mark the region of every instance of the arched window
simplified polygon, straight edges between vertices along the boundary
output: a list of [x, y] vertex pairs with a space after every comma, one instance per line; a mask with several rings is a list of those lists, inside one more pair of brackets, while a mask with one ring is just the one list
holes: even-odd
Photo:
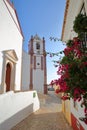
[[38, 43], [36, 43], [36, 49], [40, 50], [38, 49], [40, 49], [40, 44]]

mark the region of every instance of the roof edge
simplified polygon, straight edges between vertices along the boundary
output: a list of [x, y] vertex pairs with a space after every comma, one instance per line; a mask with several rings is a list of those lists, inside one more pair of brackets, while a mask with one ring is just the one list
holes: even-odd
[[66, 0], [66, 3], [64, 15], [63, 25], [62, 30], [61, 40], [63, 40], [65, 27], [67, 17], [68, 11], [70, 0]]
[[5, 0], [3, 0], [11, 16], [14, 22], [17, 27], [23, 38], [24, 40], [24, 37], [20, 23], [18, 17], [16, 10], [13, 3], [10, 2], [10, 0], [6, 0], [8, 3], [14, 11], [15, 14], [19, 25], [19, 28], [17, 25], [12, 15], [11, 14], [10, 10], [9, 10], [5, 1]]

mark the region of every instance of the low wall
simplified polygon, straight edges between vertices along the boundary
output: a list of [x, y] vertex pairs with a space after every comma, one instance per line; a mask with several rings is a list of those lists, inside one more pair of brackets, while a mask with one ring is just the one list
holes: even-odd
[[[82, 101], [78, 102], [77, 100], [75, 103], [74, 105], [74, 103], [72, 99], [71, 100], [70, 104], [71, 102], [71, 120], [72, 122], [71, 123], [75, 122], [74, 123], [72, 126], [75, 126], [73, 127], [75, 130], [84, 130], [82, 129], [87, 130], [87, 124], [86, 124], [82, 121], [78, 119], [81, 117], [85, 117], [84, 108], [82, 107], [81, 106]], [[77, 128], [78, 129], [76, 129], [76, 128]]]
[[40, 108], [40, 103], [38, 98], [37, 93], [36, 91], [32, 91], [22, 92], [15, 93], [12, 91], [10, 92], [6, 92], [8, 93], [2, 94], [0, 96], [0, 130], [9, 130], [14, 126], [25, 118], [30, 114], [33, 112], [34, 112]]

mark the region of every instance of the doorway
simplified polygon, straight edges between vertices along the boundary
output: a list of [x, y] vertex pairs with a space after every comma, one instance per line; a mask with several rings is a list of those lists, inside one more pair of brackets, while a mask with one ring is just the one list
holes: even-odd
[[11, 77], [11, 67], [10, 63], [7, 63], [6, 68], [6, 76], [5, 80], [6, 86], [6, 92], [10, 91], [10, 87]]

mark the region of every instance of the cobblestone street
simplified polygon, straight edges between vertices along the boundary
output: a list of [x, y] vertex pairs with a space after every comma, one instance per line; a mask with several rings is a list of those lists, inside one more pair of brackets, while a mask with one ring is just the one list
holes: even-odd
[[39, 96], [41, 104], [41, 109], [34, 113], [29, 116], [13, 128], [10, 130], [72, 130], [72, 129], [69, 125], [64, 117], [63, 113], [61, 111], [61, 102], [60, 98], [55, 95], [54, 96], [54, 92], [51, 92], [47, 95], [43, 95], [39, 94]]

